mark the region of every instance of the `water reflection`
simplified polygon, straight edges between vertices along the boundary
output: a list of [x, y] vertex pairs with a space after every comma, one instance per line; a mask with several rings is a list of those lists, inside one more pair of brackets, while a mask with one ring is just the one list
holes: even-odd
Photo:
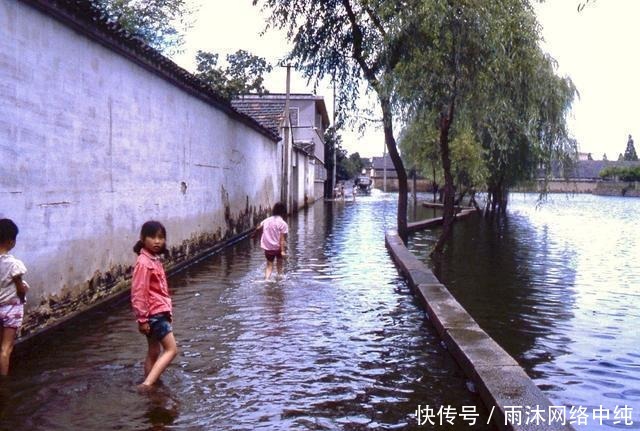
[[[637, 232], [637, 215], [640, 210], [640, 200], [580, 195], [570, 197], [551, 196], [549, 201], [537, 208], [536, 196], [519, 194], [511, 197], [509, 217], [501, 224], [489, 223], [480, 217], [456, 225], [453, 241], [441, 266], [436, 268], [439, 276], [480, 325], [526, 368], [527, 372], [555, 403], [568, 406], [582, 406], [591, 411], [601, 405], [611, 410], [612, 426], [614, 408], [628, 405], [633, 408], [636, 424], [640, 419], [640, 369], [637, 365], [640, 318], [637, 282], [640, 278], [640, 268], [634, 258], [640, 250], [640, 236]], [[437, 232], [417, 234], [411, 241], [416, 253], [424, 256], [435, 240]], [[603, 429], [591, 423], [581, 429]]]
[[[263, 282], [264, 257], [257, 243], [248, 239], [170, 278], [175, 313], [174, 328], [181, 354], [163, 376], [163, 386], [154, 394], [139, 394], [133, 389], [142, 376], [141, 361], [145, 352], [144, 339], [137, 333], [127, 301], [88, 316], [51, 334], [20, 354], [5, 402], [0, 429], [24, 430], [183, 429], [347, 430], [420, 429], [413, 415], [418, 405], [463, 407], [474, 404], [480, 413], [479, 423], [488, 415], [466, 389], [466, 379], [445, 350], [389, 258], [384, 245], [384, 228], [395, 225], [395, 195], [382, 195], [351, 202], [316, 205], [290, 221], [290, 253], [284, 278], [271, 282]], [[451, 429], [485, 429], [459, 423]]]

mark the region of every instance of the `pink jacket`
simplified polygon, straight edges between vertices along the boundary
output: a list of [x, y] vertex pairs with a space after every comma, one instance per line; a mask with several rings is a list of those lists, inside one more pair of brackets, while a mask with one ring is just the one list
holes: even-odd
[[143, 248], [140, 253], [137, 259], [132, 278], [131, 299], [132, 307], [135, 315], [139, 323], [146, 323], [149, 316], [164, 312], [172, 313], [172, 305], [166, 277], [162, 263], [159, 257], [153, 255]]

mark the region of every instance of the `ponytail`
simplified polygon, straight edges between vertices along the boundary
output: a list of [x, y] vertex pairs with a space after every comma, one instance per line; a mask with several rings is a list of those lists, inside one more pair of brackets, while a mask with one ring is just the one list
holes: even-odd
[[139, 255], [144, 245], [144, 244], [142, 240], [138, 240], [135, 244], [133, 248], [133, 251], [137, 254]]

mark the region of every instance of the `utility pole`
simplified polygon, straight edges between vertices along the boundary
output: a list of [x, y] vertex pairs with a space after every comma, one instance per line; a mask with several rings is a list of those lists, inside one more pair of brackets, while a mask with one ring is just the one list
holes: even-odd
[[336, 123], [336, 103], [335, 80], [335, 74], [333, 80], [333, 115], [332, 124], [334, 129], [333, 152], [332, 180], [331, 181], [331, 196], [333, 199], [333, 191], [336, 186], [336, 174], [337, 152], [336, 144], [337, 140], [337, 131], [335, 127]]
[[287, 63], [286, 67], [287, 71], [286, 76], [286, 90], [284, 114], [283, 125], [284, 133], [283, 156], [283, 172], [281, 194], [281, 202], [285, 205], [288, 214], [292, 210], [290, 202], [291, 198], [290, 193], [290, 175], [291, 153], [291, 149], [290, 142], [291, 138], [290, 109], [290, 73], [291, 65]]
[[387, 171], [386, 146], [386, 142], [383, 146], [383, 190], [386, 194], [387, 188]]

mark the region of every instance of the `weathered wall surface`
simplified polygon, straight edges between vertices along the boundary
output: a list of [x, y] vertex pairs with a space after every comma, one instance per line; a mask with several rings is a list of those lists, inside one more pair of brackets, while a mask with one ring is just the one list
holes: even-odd
[[[416, 190], [419, 192], [430, 192], [432, 189], [432, 181], [425, 179], [416, 179]], [[386, 183], [386, 190], [389, 192], [397, 192], [399, 189], [399, 183], [397, 178], [387, 178]], [[377, 189], [384, 190], [384, 179], [381, 177], [372, 177], [373, 183], [372, 187]], [[409, 191], [413, 190], [413, 178], [408, 178], [407, 182]]]
[[[590, 193], [598, 195], [613, 196], [640, 197], [640, 183], [616, 181], [594, 180], [550, 180], [547, 184], [547, 191], [551, 193]], [[514, 191], [525, 192], [539, 192], [543, 190], [544, 185], [542, 179], [514, 188]]]
[[605, 181], [599, 181], [593, 191], [594, 194], [608, 196], [640, 197], [640, 182]]
[[[551, 180], [547, 182], [547, 191], [551, 193], [592, 193], [596, 186], [596, 181], [586, 180]], [[538, 180], [533, 184], [529, 186], [524, 186], [520, 188], [534, 192], [539, 192], [543, 190], [544, 185], [542, 180]]]
[[115, 292], [129, 274], [135, 257], [131, 249], [145, 220], [158, 219], [166, 225], [171, 256], [169, 265], [181, 262], [248, 228], [271, 207], [279, 195], [277, 143], [269, 136], [232, 118], [226, 113], [176, 87], [164, 79], [31, 7], [15, 0], [0, 0], [0, 217], [11, 217], [21, 229], [14, 254], [26, 262], [29, 272], [26, 278], [31, 285], [25, 330], [42, 328]]

